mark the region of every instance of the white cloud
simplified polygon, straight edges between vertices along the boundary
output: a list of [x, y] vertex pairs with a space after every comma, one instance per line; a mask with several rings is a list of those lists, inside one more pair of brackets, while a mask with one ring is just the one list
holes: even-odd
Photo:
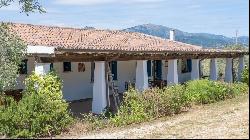
[[57, 4], [68, 5], [80, 5], [84, 6], [93, 5], [105, 4], [120, 3], [124, 4], [139, 3], [147, 3], [156, 2], [165, 1], [163, 0], [55, 0], [56, 5]]

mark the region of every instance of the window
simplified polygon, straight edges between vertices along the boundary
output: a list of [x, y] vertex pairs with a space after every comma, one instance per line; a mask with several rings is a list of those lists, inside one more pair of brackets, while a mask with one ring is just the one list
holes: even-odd
[[151, 77], [152, 75], [152, 71], [151, 66], [152, 68], [151, 61], [152, 60], [148, 60], [147, 63], [147, 69], [148, 77]]
[[112, 61], [111, 64], [111, 71], [113, 75], [113, 80], [117, 80], [117, 61]]
[[22, 60], [21, 64], [19, 66], [19, 74], [27, 74], [27, 61], [29, 60], [26, 59], [24, 60]]
[[192, 68], [192, 63], [191, 59], [182, 59], [181, 67], [182, 73], [186, 73], [191, 72]]
[[54, 70], [53, 69], [53, 63], [51, 63], [50, 66], [50, 71]]
[[63, 62], [64, 73], [65, 72], [71, 71], [71, 62]]
[[91, 81], [93, 84], [94, 80], [94, 75], [95, 63], [93, 62], [91, 62]]
[[160, 60], [155, 60], [154, 65], [155, 63], [155, 78], [158, 80], [162, 80], [162, 61]]

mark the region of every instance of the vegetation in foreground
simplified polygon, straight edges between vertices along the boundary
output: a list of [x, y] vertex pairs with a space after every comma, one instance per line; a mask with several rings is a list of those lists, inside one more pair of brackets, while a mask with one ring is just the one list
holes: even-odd
[[38, 75], [34, 74], [30, 75], [26, 80], [26, 88], [23, 93], [23, 97], [18, 103], [11, 98], [5, 97], [5, 105], [0, 106], [0, 135], [6, 135], [7, 137], [20, 138], [48, 136], [61, 133], [61, 131], [68, 127], [68, 125], [72, 123], [73, 120], [68, 110], [68, 105], [62, 98], [62, 85], [59, 77], [52, 72], [42, 77]]
[[[206, 79], [190, 81], [183, 85], [179, 85], [169, 86], [162, 89], [156, 88], [147, 90], [141, 93], [136, 90], [131, 88], [128, 92], [125, 93], [124, 100], [119, 108], [118, 112], [116, 114], [112, 114], [108, 111], [101, 115], [83, 114], [82, 123], [86, 124], [88, 129], [91, 130], [101, 129], [107, 127], [116, 127], [153, 120], [162, 117], [180, 113], [184, 110], [188, 110], [193, 104], [206, 104], [232, 98], [236, 96], [248, 93], [249, 86], [247, 84], [249, 79], [247, 70], [244, 70], [243, 75], [244, 83], [228, 83], [216, 81], [210, 81]], [[11, 98], [5, 97], [5, 105], [0, 106], [0, 135], [4, 135], [8, 137], [17, 138], [30, 138], [48, 136], [59, 134], [64, 130], [68, 129], [69, 127], [74, 121], [68, 110], [68, 104], [62, 98], [62, 86], [61, 81], [55, 73], [52, 72], [44, 76], [40, 76], [33, 73], [26, 80], [26, 88], [23, 92], [23, 97], [18, 103]]]
[[190, 81], [183, 85], [178, 85], [166, 87], [164, 89], [160, 89], [156, 88], [147, 90], [140, 94], [137, 90], [131, 89], [127, 92], [125, 94], [124, 100], [117, 113], [118, 114], [113, 115], [110, 113], [106, 113], [98, 116], [90, 114], [83, 114], [84, 118], [83, 118], [82, 122], [88, 124], [87, 128], [90, 130], [95, 130], [107, 127], [116, 127], [153, 120], [164, 116], [168, 116], [179, 113], [184, 110], [186, 110], [195, 104], [205, 104], [212, 103], [223, 100], [233, 98], [239, 95], [248, 94], [248, 85], [244, 83], [227, 83], [215, 81], [210, 81], [206, 79], [200, 80]]

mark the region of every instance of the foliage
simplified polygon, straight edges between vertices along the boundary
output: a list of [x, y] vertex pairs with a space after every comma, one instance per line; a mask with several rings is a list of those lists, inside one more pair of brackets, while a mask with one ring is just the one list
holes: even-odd
[[206, 79], [202, 80], [196, 80], [187, 82], [186, 85], [185, 95], [187, 96], [188, 100], [192, 102], [193, 103], [200, 104], [204, 104], [211, 103], [226, 99], [235, 97], [236, 95], [245, 93], [249, 90], [248, 89], [246, 86], [246, 84], [238, 83], [229, 83], [213, 81], [210, 81]]
[[26, 49], [26, 45], [22, 42], [20, 38], [17, 37], [9, 32], [7, 24], [1, 23], [0, 24], [0, 94], [4, 91], [8, 89], [10, 89], [14, 86], [18, 71], [20, 65], [22, 61], [21, 61], [24, 57], [24, 53]]
[[155, 119], [160, 117], [167, 116], [179, 113], [185, 109], [192, 106], [194, 104], [204, 104], [211, 103], [230, 98], [232, 98], [238, 95], [243, 94], [248, 92], [248, 86], [243, 83], [228, 83], [212, 81], [206, 80], [197, 80], [191, 81], [184, 85], [169, 86], [162, 89], [156, 88], [146, 90], [142, 93], [137, 91], [138, 90], [130, 89], [125, 94], [124, 100], [117, 113], [113, 116], [106, 116], [103, 114], [99, 116], [88, 114], [83, 116], [86, 118], [83, 121], [88, 124], [91, 129], [96, 129], [96, 127], [99, 129], [105, 127], [115, 127], [138, 123], [146, 121]]
[[13, 99], [6, 102], [8, 103], [6, 107], [2, 106], [0, 109], [0, 133], [13, 137], [19, 137], [23, 138], [28, 137], [32, 137], [45, 136], [59, 133], [69, 125], [73, 121], [67, 109], [69, 105], [62, 98], [62, 87], [61, 82], [57, 75], [50, 73], [42, 77], [38, 75], [34, 74], [30, 75], [26, 80], [26, 88], [24, 92], [23, 91], [24, 96], [17, 104]]
[[37, 11], [41, 13], [44, 13], [45, 11], [42, 7], [40, 3], [39, 4], [38, 0], [1, 0], [0, 3], [0, 8], [5, 6], [9, 6], [12, 3], [16, 3], [18, 2], [21, 7], [20, 10], [21, 8], [21, 12], [23, 12], [27, 14], [28, 16], [28, 13]]
[[247, 84], [248, 86], [249, 84], [249, 68], [247, 67], [243, 70], [242, 75], [241, 79], [242, 77], [242, 82]]

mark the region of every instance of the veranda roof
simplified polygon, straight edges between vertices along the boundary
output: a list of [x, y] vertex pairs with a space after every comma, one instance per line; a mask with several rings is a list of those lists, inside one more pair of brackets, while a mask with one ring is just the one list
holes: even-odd
[[77, 56], [74, 54], [92, 54], [88, 56], [90, 56], [92, 59], [94, 54], [99, 54], [99, 56], [106, 57], [112, 53], [112, 57], [118, 54], [124, 58], [132, 55], [133, 57], [137, 56], [136, 59], [142, 59], [157, 58], [161, 59], [176, 57], [199, 57], [203, 56], [220, 57], [218, 56], [226, 57], [230, 56], [233, 57], [241, 55], [248, 54], [248, 52], [237, 50], [208, 49], [205, 49], [200, 46], [193, 45], [176, 41], [172, 41], [168, 39], [163, 39], [158, 37], [147, 35], [140, 33], [135, 33], [116, 30], [107, 30], [87, 29], [71, 28], [48, 26], [38, 25], [24, 24], [14, 23], [10, 23], [9, 26], [10, 31], [18, 36], [25, 42], [29, 45], [36, 46], [41, 46], [54, 47], [56, 52], [57, 56], [66, 57], [63, 55], [73, 53], [75, 58]]

